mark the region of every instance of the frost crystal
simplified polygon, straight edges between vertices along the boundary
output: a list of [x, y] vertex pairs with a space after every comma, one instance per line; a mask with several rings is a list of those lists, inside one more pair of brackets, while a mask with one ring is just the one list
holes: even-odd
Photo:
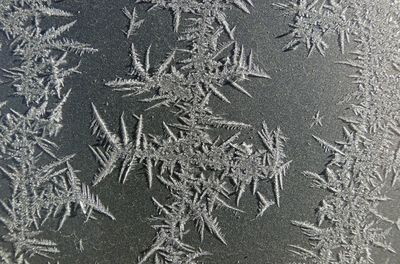
[[311, 1], [305, 0], [290, 0], [283, 3], [275, 3], [274, 6], [281, 10], [287, 15], [293, 17], [293, 23], [290, 24], [290, 30], [280, 37], [289, 36], [292, 38], [283, 48], [284, 51], [293, 50], [297, 48], [301, 44], [306, 46], [309, 56], [316, 49], [321, 55], [325, 55], [325, 52], [328, 47], [326, 40], [332, 34], [337, 36], [341, 51], [344, 52], [345, 44], [350, 41], [350, 35], [354, 33], [355, 27], [353, 21], [349, 18], [357, 5], [355, 1], [345, 0], [330, 0], [332, 1], [316, 0]]
[[[318, 0], [309, 5], [305, 1], [279, 6], [297, 14], [297, 22], [307, 21], [306, 25], [310, 25], [309, 21], [326, 12], [338, 15], [346, 10], [351, 11], [352, 16], [346, 16], [347, 21], [351, 21], [352, 29], [349, 33], [356, 38], [356, 48], [352, 53], [352, 58], [339, 63], [352, 67], [356, 73], [350, 76], [357, 85], [357, 90], [346, 99], [354, 102], [351, 106], [354, 114], [349, 117], [340, 117], [346, 124], [343, 141], [331, 143], [316, 136], [313, 137], [326, 151], [331, 153], [331, 159], [323, 174], [304, 172], [312, 180], [312, 187], [329, 191], [329, 195], [321, 201], [317, 211], [317, 223], [293, 221], [310, 240], [310, 247], [293, 246], [291, 251], [305, 259], [309, 263], [323, 263], [332, 264], [340, 263], [357, 264], [384, 263], [375, 256], [378, 249], [391, 253], [397, 252], [390, 243], [391, 230], [398, 225], [398, 221], [389, 218], [381, 211], [384, 203], [390, 202], [387, 192], [390, 187], [396, 184], [400, 169], [399, 141], [400, 137], [400, 96], [399, 67], [400, 59], [399, 52], [400, 22], [399, 18], [400, 8], [399, 2], [394, 0], [383, 0], [381, 1], [331, 1], [317, 9]], [[313, 29], [325, 28], [322, 23], [326, 18], [321, 16], [321, 24], [314, 20]], [[308, 39], [308, 32], [301, 41], [317, 44]], [[333, 26], [328, 26], [325, 31], [334, 30]], [[301, 28], [296, 26], [292, 32], [297, 32]]]
[[310, 126], [310, 128], [312, 128], [317, 125], [321, 127], [323, 126], [322, 121], [324, 117], [320, 115], [320, 111], [317, 111], [315, 115], [312, 118], [313, 121], [312, 122]]
[[[286, 139], [280, 129], [270, 130], [265, 123], [259, 133], [263, 147], [257, 148], [251, 144], [239, 140], [240, 132], [225, 139], [212, 137], [209, 131], [216, 128], [233, 129], [245, 129], [250, 126], [240, 122], [228, 120], [212, 112], [209, 99], [214, 96], [224, 102], [231, 103], [223, 91], [229, 87], [243, 94], [251, 97], [251, 93], [242, 86], [242, 82], [252, 77], [269, 78], [267, 74], [254, 63], [252, 52], [248, 52], [233, 39], [233, 30], [227, 22], [225, 11], [233, 6], [247, 12], [252, 1], [232, 0], [200, 1], [173, 1], [150, 0], [138, 2], [152, 3], [153, 7], [159, 7], [173, 11], [175, 31], [179, 31], [179, 41], [187, 47], [171, 51], [160, 65], [154, 67], [150, 64], [151, 45], [147, 50], [143, 60], [132, 43], [131, 50], [132, 68], [129, 78], [118, 78], [105, 84], [127, 96], [147, 95], [142, 101], [152, 105], [148, 108], [166, 107], [176, 114], [178, 121], [170, 124], [163, 123], [165, 136], [145, 134], [142, 115], [136, 116], [137, 122], [134, 137], [130, 137], [123, 113], [120, 118], [120, 133], [116, 133], [105, 122], [93, 104], [93, 114], [92, 131], [97, 137], [99, 143], [91, 148], [100, 166], [93, 183], [98, 184], [118, 168], [119, 180], [124, 183], [137, 164], [143, 164], [146, 168], [149, 187], [156, 178], [169, 190], [171, 201], [167, 204], [163, 204], [153, 197], [153, 201], [160, 215], [151, 217], [156, 234], [152, 244], [138, 261], [144, 264], [153, 259], [155, 263], [200, 263], [202, 257], [211, 253], [185, 243], [185, 237], [188, 232], [187, 224], [193, 222], [202, 241], [206, 230], [222, 243], [228, 244], [216, 215], [216, 209], [221, 207], [236, 212], [244, 212], [238, 207], [244, 193], [249, 187], [259, 200], [258, 217], [265, 215], [266, 209], [274, 204], [280, 205], [283, 182], [289, 166], [284, 150]], [[259, 191], [259, 184], [268, 184], [274, 191], [275, 197], [270, 198]], [[232, 39], [223, 43], [220, 39], [224, 32]], [[229, 201], [232, 195], [236, 195], [236, 205]]]
[[[0, 4], [0, 28], [11, 41], [14, 56], [18, 58], [18, 65], [10, 69], [3, 69], [6, 75], [12, 82], [15, 91], [14, 95], [23, 97], [27, 110], [21, 113], [12, 109], [3, 112], [0, 121], [0, 138], [1, 174], [7, 177], [10, 183], [10, 196], [1, 202], [2, 211], [0, 221], [5, 229], [0, 244], [0, 255], [1, 263], [10, 263], [27, 264], [29, 259], [36, 256], [50, 257], [59, 251], [55, 242], [43, 238], [42, 225], [51, 217], [59, 218], [59, 229], [63, 226], [66, 219], [75, 211], [80, 208], [87, 218], [91, 218], [94, 210], [113, 218], [115, 218], [86, 185], [80, 182], [70, 163], [74, 155], [59, 158], [56, 154], [57, 146], [53, 140], [62, 127], [62, 109], [71, 91], [64, 91], [64, 81], [70, 75], [78, 72], [78, 66], [68, 67], [67, 55], [71, 53], [83, 54], [96, 51], [88, 45], [63, 37], [64, 33], [74, 25], [75, 21], [58, 27], [42, 28], [42, 19], [49, 17], [69, 17], [71, 14], [51, 6], [50, 1], [44, 0], [19, 1], [15, 0], [3, 0]], [[9, 247], [11, 243], [12, 252], [8, 252]], [[0, 103], [1, 108], [5, 103]]]
[[144, 21], [145, 20], [137, 20], [136, 8], [135, 7], [131, 13], [126, 7], [122, 10], [122, 11], [129, 20], [129, 24], [128, 29], [125, 33], [128, 39], [140, 26], [141, 26]]

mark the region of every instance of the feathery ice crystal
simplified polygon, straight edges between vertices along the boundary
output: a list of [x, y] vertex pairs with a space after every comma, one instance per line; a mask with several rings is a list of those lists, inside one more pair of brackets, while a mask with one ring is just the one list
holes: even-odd
[[[286, 139], [280, 129], [270, 130], [264, 122], [259, 135], [264, 147], [259, 149], [248, 143], [239, 141], [239, 132], [226, 139], [212, 137], [208, 131], [219, 128], [239, 130], [249, 128], [247, 124], [235, 121], [227, 120], [213, 112], [210, 106], [210, 98], [214, 96], [224, 102], [231, 103], [223, 91], [229, 87], [251, 97], [250, 93], [240, 84], [251, 77], [270, 78], [267, 74], [254, 64], [252, 52], [247, 53], [233, 38], [234, 29], [228, 24], [225, 11], [233, 7], [249, 12], [248, 7], [252, 5], [251, 1], [233, 0], [197, 1], [193, 0], [177, 1], [147, 0], [142, 2], [153, 4], [151, 9], [158, 7], [172, 11], [174, 18], [174, 29], [179, 35], [180, 43], [186, 47], [173, 50], [159, 66], [155, 67], [150, 64], [151, 46], [147, 49], [143, 63], [133, 44], [131, 48], [132, 68], [129, 78], [118, 78], [105, 84], [125, 96], [150, 95], [141, 101], [152, 104], [149, 108], [166, 107], [176, 114], [178, 121], [172, 124], [163, 123], [165, 136], [145, 134], [143, 124], [143, 115], [136, 116], [137, 122], [134, 137], [130, 138], [123, 114], [120, 119], [120, 134], [111, 131], [93, 104], [94, 118], [91, 127], [98, 140], [98, 145], [91, 148], [100, 166], [92, 184], [98, 184], [115, 170], [119, 169], [119, 179], [123, 184], [137, 164], [144, 164], [150, 188], [155, 177], [169, 190], [171, 201], [167, 204], [163, 204], [153, 197], [153, 201], [160, 215], [151, 217], [156, 234], [153, 243], [139, 260], [139, 263], [145, 263], [153, 259], [155, 263], [198, 263], [200, 258], [211, 253], [185, 243], [185, 236], [188, 232], [187, 224], [193, 221], [202, 240], [206, 229], [223, 243], [227, 243], [217, 219], [215, 211], [220, 207], [237, 212], [243, 212], [238, 206], [244, 192], [250, 187], [259, 200], [258, 217], [264, 215], [267, 208], [274, 204], [280, 206], [280, 193], [283, 187], [283, 179], [290, 164], [285, 155], [284, 146]], [[275, 196], [271, 198], [261, 193], [258, 188], [263, 183], [272, 185]], [[236, 205], [232, 205], [228, 200], [232, 195], [236, 195]], [[231, 40], [224, 42], [220, 40], [224, 34]]]
[[[48, 0], [1, 0], [0, 5], [0, 28], [8, 38], [14, 55], [18, 60], [18, 65], [12, 68], [3, 70], [8, 78], [12, 80], [14, 95], [23, 98], [26, 105], [26, 111], [22, 113], [11, 109], [2, 112], [0, 123], [0, 138], [1, 174], [7, 177], [10, 184], [10, 196], [1, 202], [3, 210], [0, 220], [5, 231], [0, 243], [0, 263], [27, 264], [30, 258], [37, 256], [50, 257], [59, 251], [55, 242], [43, 238], [42, 226], [50, 217], [60, 217], [59, 228], [61, 228], [68, 216], [79, 207], [87, 218], [93, 218], [92, 211], [97, 211], [106, 215], [113, 219], [114, 217], [86, 185], [80, 182], [71, 164], [74, 155], [58, 158], [55, 151], [59, 147], [52, 141], [62, 127], [62, 109], [71, 91], [64, 91], [64, 82], [67, 77], [78, 72], [78, 66], [69, 67], [67, 60], [68, 54], [75, 53], [80, 55], [97, 51], [88, 45], [62, 36], [75, 24], [75, 21], [56, 27], [43, 28], [42, 19], [49, 17], [71, 17], [72, 14], [53, 7]], [[0, 104], [3, 108], [5, 103]]]
[[400, 31], [400, 2], [396, 0], [362, 1], [314, 1], [310, 3], [304, 0], [276, 5], [296, 17], [290, 33], [294, 39], [284, 49], [293, 49], [297, 44], [305, 43], [310, 53], [315, 48], [324, 54], [326, 45], [322, 38], [328, 33], [334, 32], [338, 33], [342, 49], [345, 38], [354, 39], [357, 48], [351, 53], [351, 59], [339, 63], [352, 67], [356, 73], [350, 76], [358, 88], [346, 99], [352, 102], [353, 115], [349, 117], [341, 117], [345, 124], [344, 131], [345, 139], [332, 144], [314, 135], [314, 137], [332, 156], [323, 174], [305, 172], [304, 174], [312, 179], [312, 187], [327, 190], [330, 194], [322, 200], [317, 211], [317, 224], [293, 221], [310, 240], [310, 248], [293, 246], [292, 251], [309, 263], [328, 264], [344, 263], [349, 264], [383, 263], [376, 259], [376, 250], [381, 249], [394, 254], [396, 250], [391, 246], [390, 237], [392, 227], [399, 226], [399, 220], [393, 220], [387, 217], [381, 212], [382, 204], [390, 202], [387, 191], [396, 184], [400, 171], [400, 67], [399, 43]]

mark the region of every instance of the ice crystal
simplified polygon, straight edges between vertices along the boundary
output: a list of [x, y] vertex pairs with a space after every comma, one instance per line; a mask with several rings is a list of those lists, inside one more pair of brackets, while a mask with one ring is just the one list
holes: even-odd
[[[64, 82], [67, 77], [78, 72], [78, 66], [68, 66], [67, 56], [71, 53], [83, 54], [96, 51], [88, 45], [67, 38], [63, 36], [75, 23], [75, 21], [58, 27], [43, 28], [41, 21], [47, 17], [70, 17], [70, 13], [55, 8], [46, 0], [19, 1], [13, 0], [6, 0], [0, 2], [0, 29], [8, 36], [14, 56], [18, 58], [18, 65], [12, 68], [3, 70], [12, 83], [16, 95], [24, 99], [27, 109], [22, 112], [10, 109], [2, 113], [0, 121], [0, 134], [1, 172], [10, 182], [10, 197], [1, 201], [2, 211], [0, 220], [5, 230], [0, 247], [1, 263], [11, 263], [26, 264], [30, 258], [37, 256], [50, 257], [59, 251], [55, 242], [43, 238], [42, 225], [50, 218], [60, 218], [58, 228], [62, 227], [66, 219], [79, 208], [88, 219], [93, 217], [92, 212], [97, 211], [114, 219], [111, 213], [89, 189], [85, 184], [81, 183], [70, 163], [74, 155], [59, 158], [56, 154], [57, 145], [53, 140], [62, 127], [62, 109], [70, 93], [64, 91]], [[9, 252], [1, 247], [9, 242], [13, 252]]]
[[[345, 263], [353, 264], [382, 263], [376, 256], [376, 250], [380, 249], [390, 253], [398, 251], [391, 246], [390, 237], [392, 227], [397, 226], [399, 222], [391, 219], [381, 212], [382, 204], [392, 201], [387, 193], [388, 186], [396, 184], [400, 169], [399, 157], [400, 119], [398, 110], [400, 106], [399, 71], [397, 67], [400, 60], [398, 38], [400, 33], [399, 8], [398, 1], [383, 0], [374, 2], [366, 1], [341, 1], [337, 3], [332, 1], [328, 5], [342, 6], [352, 10], [352, 16], [348, 18], [355, 23], [352, 33], [357, 39], [357, 45], [351, 59], [339, 63], [352, 67], [357, 72], [349, 77], [354, 79], [358, 89], [346, 99], [352, 101], [351, 108], [354, 114], [348, 117], [340, 117], [345, 122], [344, 133], [344, 140], [331, 143], [316, 136], [313, 137], [326, 151], [331, 153], [331, 158], [324, 172], [320, 174], [309, 172], [303, 173], [312, 180], [312, 187], [327, 190], [330, 194], [322, 200], [316, 214], [317, 218], [316, 224], [302, 221], [293, 221], [310, 240], [310, 247], [293, 246], [291, 251], [311, 263]], [[316, 12], [316, 9], [302, 1], [303, 7], [302, 12]], [[294, 5], [289, 6], [294, 9]], [[301, 11], [296, 9], [296, 13]]]
[[258, 210], [259, 211], [256, 217], [261, 217], [267, 209], [271, 206], [275, 204], [275, 202], [270, 200], [267, 200], [258, 190], [257, 192], [258, 197], [259, 201]]
[[[216, 128], [233, 129], [247, 129], [250, 125], [240, 122], [228, 120], [213, 112], [209, 100], [213, 96], [226, 103], [231, 103], [223, 90], [230, 87], [247, 96], [252, 96], [243, 86], [243, 82], [251, 77], [271, 78], [254, 63], [252, 51], [248, 52], [233, 39], [233, 30], [227, 22], [225, 11], [234, 6], [246, 12], [253, 2], [238, 0], [197, 1], [171, 1], [148, 0], [139, 2], [153, 3], [153, 7], [158, 7], [173, 11], [175, 32], [179, 30], [179, 40], [185, 48], [173, 49], [158, 66], [150, 65], [151, 45], [147, 50], [143, 60], [132, 43], [131, 50], [131, 70], [129, 78], [118, 78], [105, 84], [128, 97], [142, 95], [141, 101], [151, 104], [149, 108], [166, 107], [177, 116], [177, 121], [169, 124], [163, 122], [164, 135], [153, 135], [145, 133], [142, 115], [135, 115], [137, 120], [135, 132], [131, 138], [123, 113], [120, 118], [120, 133], [115, 133], [116, 129], [110, 129], [93, 104], [92, 132], [97, 136], [98, 144], [90, 147], [100, 166], [98, 173], [94, 177], [93, 184], [98, 184], [115, 170], [119, 170], [119, 181], [124, 182], [137, 164], [145, 165], [149, 187], [156, 178], [168, 189], [171, 199], [170, 203], [163, 204], [153, 197], [153, 201], [158, 210], [158, 216], [151, 217], [156, 234], [152, 244], [139, 259], [139, 263], [146, 263], [152, 259], [157, 263], [199, 263], [201, 257], [211, 254], [184, 242], [188, 231], [187, 225], [191, 222], [195, 225], [201, 241], [206, 230], [223, 244], [228, 244], [216, 215], [216, 208], [223, 208], [236, 212], [243, 212], [239, 207], [242, 196], [249, 188], [259, 200], [258, 217], [265, 215], [266, 209], [274, 204], [280, 207], [281, 193], [283, 186], [283, 180], [290, 164], [285, 154], [284, 146], [287, 139], [279, 128], [271, 131], [264, 122], [259, 135], [262, 147], [258, 148], [247, 142], [240, 141], [238, 132], [225, 139], [219, 137], [213, 138], [209, 131]], [[275, 197], [271, 198], [260, 192], [260, 184], [267, 184], [273, 189]], [[232, 39], [226, 43], [220, 40], [224, 32]], [[236, 205], [229, 201], [232, 195], [236, 195]]]
[[315, 115], [312, 118], [313, 121], [312, 122], [310, 126], [310, 128], [312, 128], [317, 125], [322, 127], [323, 126], [322, 121], [322, 120], [324, 117], [320, 115], [320, 111], [317, 111]]
[[158, 0], [136, 0], [136, 3], [149, 3], [153, 4], [152, 8], [161, 8], [169, 10], [173, 13], [174, 23], [174, 28], [176, 32], [178, 31], [183, 14], [203, 15], [208, 12], [209, 24], [216, 22], [223, 27], [228, 34], [233, 39], [234, 28], [231, 28], [227, 20], [225, 11], [233, 6], [238, 8], [246, 13], [250, 13], [249, 6], [253, 6], [252, 0], [222, 0], [208, 1], [200, 2], [196, 0], [174, 0], [170, 1]]
[[354, 22], [349, 18], [354, 6], [351, 1], [346, 1], [334, 0], [330, 1], [316, 0], [311, 1], [305, 0], [290, 0], [283, 3], [275, 3], [274, 6], [281, 10], [287, 15], [293, 17], [293, 23], [290, 24], [290, 30], [282, 36], [289, 36], [292, 38], [283, 48], [284, 51], [296, 49], [300, 45], [305, 45], [309, 56], [316, 49], [321, 55], [325, 55], [328, 45], [326, 41], [329, 35], [337, 35], [340, 48], [343, 53], [346, 42], [349, 42], [350, 36], [353, 32]]
[[137, 16], [136, 9], [135, 7], [131, 13], [126, 7], [122, 10], [125, 15], [129, 20], [129, 24], [128, 29], [125, 33], [128, 39], [133, 33], [143, 24], [144, 20], [137, 20]]

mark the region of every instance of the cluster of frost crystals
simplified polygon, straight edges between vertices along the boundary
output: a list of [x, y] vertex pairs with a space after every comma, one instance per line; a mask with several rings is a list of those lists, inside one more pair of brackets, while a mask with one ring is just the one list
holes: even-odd
[[10, 183], [10, 197], [2, 196], [0, 221], [4, 230], [0, 243], [0, 263], [26, 264], [34, 256], [50, 257], [59, 251], [55, 242], [45, 239], [42, 233], [42, 226], [50, 218], [59, 218], [58, 229], [62, 227], [67, 217], [80, 208], [88, 219], [93, 217], [91, 211], [95, 210], [113, 218], [112, 214], [89, 189], [85, 184], [81, 183], [71, 165], [71, 161], [74, 155], [59, 157], [55, 154], [58, 147], [54, 140], [62, 127], [62, 111], [70, 92], [64, 90], [64, 80], [70, 75], [78, 72], [78, 66], [69, 67], [67, 61], [68, 54], [73, 53], [81, 54], [95, 52], [89, 45], [63, 37], [64, 33], [70, 29], [75, 22], [68, 23], [57, 27], [43, 27], [42, 18], [53, 17], [69, 17], [73, 14], [52, 7], [49, 0], [1, 0], [0, 5], [0, 28], [10, 40], [13, 54], [18, 60], [18, 65], [9, 69], [3, 69], [15, 90], [14, 95], [22, 98], [26, 106], [25, 111], [19, 112], [13, 109], [4, 110], [5, 103], [0, 103], [2, 112], [0, 120], [0, 141], [1, 173]]
[[[313, 136], [326, 150], [332, 153], [332, 157], [323, 174], [305, 172], [312, 180], [312, 187], [323, 189], [331, 193], [321, 203], [317, 211], [317, 224], [295, 221], [294, 225], [299, 226], [303, 232], [310, 240], [310, 247], [293, 246], [292, 251], [311, 263], [342, 264], [359, 264], [384, 263], [376, 257], [377, 249], [395, 254], [398, 250], [391, 247], [390, 236], [394, 227], [400, 228], [400, 221], [386, 217], [382, 210], [382, 204], [390, 202], [389, 191], [396, 183], [400, 172], [400, 85], [400, 44], [398, 40], [400, 36], [400, 6], [398, 1], [390, 0], [342, 2], [338, 3], [353, 11], [352, 19], [354, 26], [353, 33], [356, 46], [349, 60], [340, 62], [353, 68], [355, 73], [350, 75], [357, 87], [356, 91], [347, 98], [351, 102], [352, 116], [340, 117], [346, 125], [344, 129], [345, 139], [331, 144], [318, 137]], [[397, 263], [400, 257], [394, 255], [393, 262], [388, 258], [387, 263]]]
[[[280, 206], [280, 193], [283, 187], [283, 179], [290, 164], [284, 153], [285, 137], [280, 129], [270, 130], [265, 123], [259, 134], [263, 147], [257, 148], [252, 144], [239, 141], [239, 132], [226, 139], [211, 136], [210, 131], [214, 129], [245, 129], [250, 126], [240, 122], [227, 120], [213, 112], [210, 106], [210, 99], [213, 95], [226, 103], [230, 103], [223, 90], [232, 88], [250, 97], [252, 95], [240, 84], [251, 77], [268, 78], [270, 77], [254, 64], [252, 53], [248, 53], [233, 40], [233, 31], [226, 20], [225, 10], [236, 6], [246, 12], [252, 1], [232, 0], [222, 0], [204, 1], [191, 0], [171, 1], [145, 1], [153, 6], [171, 10], [174, 16], [175, 29], [179, 32], [180, 43], [185, 47], [173, 50], [160, 65], [154, 67], [150, 64], [151, 48], [149, 47], [142, 60], [133, 44], [131, 49], [132, 67], [129, 78], [117, 78], [106, 85], [129, 96], [150, 95], [141, 101], [151, 103], [150, 108], [165, 107], [176, 114], [177, 122], [170, 124], [162, 123], [165, 131], [164, 136], [145, 134], [143, 126], [143, 115], [136, 116], [137, 123], [133, 138], [129, 134], [123, 114], [120, 119], [120, 133], [115, 133], [109, 129], [93, 104], [94, 119], [91, 126], [93, 132], [98, 138], [99, 144], [91, 148], [100, 165], [99, 171], [94, 178], [93, 184], [98, 184], [115, 170], [118, 170], [119, 179], [123, 184], [137, 164], [143, 164], [146, 168], [149, 187], [156, 178], [169, 190], [170, 202], [165, 205], [153, 197], [153, 201], [160, 215], [151, 217], [156, 234], [152, 244], [139, 259], [139, 263], [199, 263], [202, 257], [211, 254], [185, 242], [189, 226], [194, 223], [202, 241], [206, 230], [223, 243], [227, 243], [216, 215], [216, 208], [224, 208], [236, 213], [244, 212], [238, 208], [243, 193], [250, 188], [252, 192], [259, 199], [258, 217], [262, 216], [267, 208], [275, 204]], [[273, 187], [274, 195], [266, 195], [259, 191], [261, 183]], [[130, 29], [135, 22], [134, 15], [129, 13]], [[226, 42], [221, 41], [220, 37], [225, 34], [231, 39]], [[236, 197], [236, 205], [229, 201], [231, 197]]]
[[305, 45], [309, 55], [315, 50], [324, 56], [328, 45], [326, 41], [330, 35], [336, 35], [342, 52], [344, 51], [345, 43], [349, 41], [351, 35], [355, 30], [355, 25], [352, 17], [357, 1], [343, 0], [315, 0], [311, 1], [305, 0], [289, 0], [289, 1], [273, 4], [278, 8], [282, 10], [285, 14], [293, 18], [293, 23], [290, 24], [290, 30], [282, 36], [290, 36], [291, 40], [283, 47], [284, 51], [292, 50], [296, 49], [299, 45]]

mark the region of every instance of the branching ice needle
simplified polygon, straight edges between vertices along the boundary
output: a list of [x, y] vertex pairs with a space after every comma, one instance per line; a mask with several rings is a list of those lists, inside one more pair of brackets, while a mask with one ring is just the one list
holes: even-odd
[[275, 202], [268, 200], [258, 191], [257, 190], [257, 195], [259, 200], [258, 205], [258, 213], [256, 217], [257, 218], [263, 216], [264, 213], [270, 206], [275, 204]]
[[125, 33], [127, 37], [128, 38], [133, 35], [134, 32], [141, 26], [144, 21], [144, 19], [138, 20], [137, 18], [136, 8], [133, 9], [132, 14], [126, 7], [122, 10], [126, 17], [130, 20], [129, 24], [128, 29]]

